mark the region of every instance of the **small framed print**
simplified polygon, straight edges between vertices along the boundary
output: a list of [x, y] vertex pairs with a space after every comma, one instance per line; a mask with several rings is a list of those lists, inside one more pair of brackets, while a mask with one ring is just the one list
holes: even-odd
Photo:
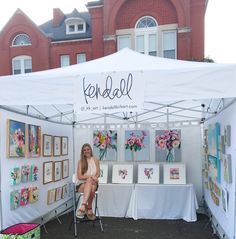
[[142, 183], [159, 184], [159, 164], [139, 164], [138, 167], [138, 183]]
[[60, 156], [61, 154], [61, 137], [57, 136], [54, 136], [53, 139], [53, 156]]
[[129, 164], [115, 164], [113, 165], [112, 176], [112, 183], [125, 183], [132, 184], [133, 182], [133, 165]]
[[68, 195], [68, 186], [66, 183], [63, 187], [62, 185], [62, 193], [61, 198], [63, 199], [67, 197]]
[[43, 165], [43, 184], [45, 184], [49, 183], [53, 181], [53, 161], [47, 161], [49, 162], [44, 162]]
[[61, 180], [62, 178], [62, 163], [61, 161], [58, 161], [54, 162], [53, 172], [54, 178], [54, 182], [57, 181]]
[[59, 201], [58, 200], [62, 199], [62, 187], [60, 187], [56, 188], [56, 190], [55, 201]]
[[61, 155], [68, 155], [68, 137], [64, 136], [62, 136], [61, 139]]
[[52, 137], [51, 135], [43, 134], [43, 155], [44, 157], [48, 157], [52, 156]]
[[107, 184], [108, 178], [108, 164], [101, 164], [100, 162], [100, 175], [98, 181], [99, 179], [99, 184]]
[[54, 188], [55, 189], [48, 190], [47, 200], [47, 204], [49, 205], [55, 202], [56, 189]]
[[41, 128], [40, 126], [30, 125], [28, 127], [28, 145], [29, 157], [40, 157], [41, 151]]
[[69, 159], [66, 159], [62, 161], [62, 177], [63, 179], [69, 177]]
[[186, 184], [186, 167], [184, 163], [167, 163], [163, 165], [164, 183], [165, 184]]

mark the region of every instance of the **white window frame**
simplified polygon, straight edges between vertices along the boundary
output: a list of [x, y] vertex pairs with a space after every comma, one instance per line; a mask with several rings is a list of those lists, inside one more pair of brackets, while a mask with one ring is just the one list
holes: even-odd
[[117, 38], [117, 49], [118, 51], [122, 49], [120, 46], [120, 39], [125, 38], [127, 38], [129, 41], [129, 43], [127, 47], [131, 49], [131, 40], [132, 42], [131, 35], [129, 34], [125, 34], [127, 35], [118, 35]]
[[[78, 53], [76, 56], [77, 64], [79, 64], [85, 62], [86, 62], [86, 57], [86, 53]], [[83, 57], [85, 60], [85, 61], [79, 61], [79, 59], [82, 55]]]
[[162, 48], [162, 53], [164, 58], [164, 53], [165, 49], [164, 44], [165, 44], [164, 39], [164, 34], [169, 33], [174, 33], [175, 35], [175, 45], [173, 49], [167, 49], [170, 50], [175, 50], [175, 58], [170, 58], [173, 59], [177, 59], [177, 31], [175, 30], [164, 30], [162, 33], [162, 43], [163, 41]]
[[[12, 41], [12, 42], [11, 46], [16, 47], [23, 46], [27, 46], [32, 45], [31, 41], [31, 37], [30, 39], [29, 35], [22, 33], [21, 34], [17, 34]], [[18, 38], [22, 36], [28, 38], [28, 39], [30, 43], [25, 43], [27, 44], [23, 43], [19, 44], [14, 44], [14, 43], [17, 37]]]
[[[74, 34], [85, 33], [86, 31], [86, 22], [81, 18], [69, 18], [65, 20], [66, 28], [66, 33], [67, 35]], [[83, 27], [83, 29], [82, 30], [78, 30], [78, 25], [82, 25]], [[74, 31], [72, 31], [70, 30], [70, 26], [73, 26], [74, 27]]]
[[[62, 54], [64, 55], [60, 55], [60, 67], [65, 67], [70, 65], [70, 55], [66, 54]], [[64, 59], [68, 60], [67, 61], [66, 64], [64, 64]]]
[[[32, 72], [32, 57], [30, 56], [24, 55], [20, 55], [22, 56], [19, 56], [12, 58], [12, 74], [15, 75], [15, 72], [16, 68], [15, 70], [14, 65], [15, 61], [19, 61], [20, 63], [20, 72], [19, 74], [29, 73]], [[25, 61], [27, 60], [31, 60], [31, 68], [28, 68], [28, 70], [25, 66]], [[25, 71], [29, 70], [28, 71], [28, 72]]]

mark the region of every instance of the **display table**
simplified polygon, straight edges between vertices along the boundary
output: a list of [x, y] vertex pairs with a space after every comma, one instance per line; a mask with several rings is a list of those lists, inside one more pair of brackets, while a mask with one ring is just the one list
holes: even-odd
[[99, 211], [101, 216], [114, 217], [126, 217], [129, 206], [130, 200], [133, 192], [134, 186], [134, 184], [100, 184], [98, 190], [99, 194], [98, 199], [98, 205]]
[[182, 219], [189, 222], [197, 220], [196, 211], [198, 209], [198, 205], [194, 188], [192, 184], [180, 185], [149, 185], [136, 184], [133, 191], [126, 217], [127, 216], [136, 219], [142, 218], [145, 219]]

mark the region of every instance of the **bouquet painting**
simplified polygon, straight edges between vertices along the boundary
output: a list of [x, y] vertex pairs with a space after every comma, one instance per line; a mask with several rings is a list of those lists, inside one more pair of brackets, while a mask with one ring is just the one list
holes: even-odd
[[104, 130], [102, 131], [95, 131], [93, 134], [93, 145], [94, 153], [101, 161], [110, 160], [116, 160], [117, 150], [117, 131], [109, 130]]
[[157, 150], [156, 151], [156, 158], [161, 161], [173, 162], [174, 161], [180, 161], [181, 159], [181, 150], [180, 152], [181, 144], [181, 135], [180, 130], [158, 130], [157, 132], [156, 130], [155, 145]]
[[40, 156], [40, 152], [41, 144], [40, 146], [41, 138], [41, 128], [38, 126], [33, 125], [29, 125], [28, 132], [28, 138], [29, 142], [28, 146], [29, 152], [30, 157], [38, 157]]
[[[130, 161], [135, 161], [139, 160], [142, 161], [149, 160], [149, 136], [148, 131], [135, 130], [129, 131], [129, 130], [125, 132], [125, 147], [126, 153], [125, 157], [127, 161], [132, 160]], [[129, 153], [130, 151], [131, 153], [131, 154]]]

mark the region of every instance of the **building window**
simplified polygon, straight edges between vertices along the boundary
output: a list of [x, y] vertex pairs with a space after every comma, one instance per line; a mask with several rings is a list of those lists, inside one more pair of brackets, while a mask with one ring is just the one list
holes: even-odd
[[19, 74], [28, 73], [32, 72], [32, 58], [29, 56], [18, 56], [12, 59], [12, 71], [13, 75]]
[[165, 31], [167, 32], [163, 32], [163, 57], [166, 58], [176, 59], [177, 55], [177, 42], [176, 31]]
[[135, 27], [135, 50], [141, 53], [150, 55], [157, 56], [157, 33], [158, 27], [157, 23], [155, 19], [149, 16], [145, 16], [138, 20]]
[[30, 37], [26, 34], [17, 34], [19, 35], [15, 36], [12, 42], [12, 46], [20, 46], [31, 45], [31, 41]]
[[71, 65], [70, 64], [70, 59], [69, 55], [61, 55], [60, 58], [60, 66], [63, 67]]
[[131, 48], [131, 36], [129, 35], [120, 35], [119, 37], [118, 35], [117, 46], [118, 51], [124, 48]]
[[84, 53], [80, 53], [78, 54], [77, 55], [77, 64], [81, 63], [86, 62], [86, 54]]
[[72, 34], [85, 33], [86, 31], [86, 23], [83, 19], [79, 18], [69, 18], [65, 20], [66, 28], [66, 34]]

